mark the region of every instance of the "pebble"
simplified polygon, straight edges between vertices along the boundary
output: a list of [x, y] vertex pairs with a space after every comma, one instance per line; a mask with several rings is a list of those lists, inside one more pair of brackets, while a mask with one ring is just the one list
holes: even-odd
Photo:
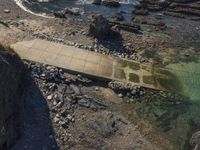
[[6, 9], [5, 8], [4, 13], [10, 13], [10, 10]]
[[117, 95], [119, 96], [118, 97], [122, 98], [123, 96], [123, 94], [121, 93]]
[[73, 117], [72, 116], [68, 114], [67, 117], [67, 119], [71, 121]]
[[98, 91], [100, 89], [97, 87], [95, 87], [95, 90]]
[[51, 95], [47, 96], [48, 101], [49, 100], [52, 100], [53, 96], [54, 95]]
[[54, 117], [54, 122], [57, 123], [59, 122], [59, 118], [58, 117]]
[[56, 106], [57, 104], [56, 100], [55, 102], [54, 100], [53, 105]]

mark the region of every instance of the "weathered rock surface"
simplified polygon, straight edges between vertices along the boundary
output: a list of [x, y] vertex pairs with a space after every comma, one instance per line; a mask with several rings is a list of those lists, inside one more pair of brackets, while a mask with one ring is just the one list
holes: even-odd
[[144, 24], [156, 26], [164, 26], [166, 25], [159, 20], [155, 18], [149, 18], [141, 16], [136, 16], [133, 21], [136, 23]]
[[164, 14], [169, 15], [175, 17], [182, 18], [185, 16], [193, 17], [196, 16], [200, 16], [200, 3], [196, 0], [188, 1], [190, 0], [165, 0], [161, 1], [155, 0], [142, 0], [139, 5], [136, 6], [134, 11], [136, 15], [142, 15], [147, 14], [147, 12], [146, 10], [153, 12], [158, 11], [164, 11]]
[[15, 143], [18, 138], [20, 134], [20, 129], [19, 131], [21, 114], [20, 111], [24, 110], [23, 109], [24, 102], [22, 97], [24, 89], [25, 72], [25, 68], [23, 64], [18, 57], [14, 54], [6, 51], [0, 50], [0, 149], [2, 150], [6, 150]]
[[97, 16], [93, 16], [89, 29], [89, 35], [99, 38], [104, 38], [111, 35], [112, 32], [111, 27], [109, 24], [109, 21], [101, 15], [95, 15]]
[[64, 8], [66, 9], [56, 12], [54, 12], [54, 16], [60, 18], [66, 18], [66, 15], [71, 15], [78, 16], [84, 14], [84, 10], [83, 10], [79, 8]]

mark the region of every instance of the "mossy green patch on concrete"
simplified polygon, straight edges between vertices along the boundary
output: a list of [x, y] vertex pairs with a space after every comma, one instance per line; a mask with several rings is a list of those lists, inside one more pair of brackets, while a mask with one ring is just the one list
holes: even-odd
[[171, 72], [167, 70], [156, 68], [154, 68], [152, 72], [153, 76], [155, 79], [155, 86], [161, 89], [162, 89], [174, 92], [178, 92], [178, 93], [182, 92], [182, 88], [181, 84], [178, 79], [176, 75]]
[[154, 84], [155, 80], [153, 76], [149, 76], [145, 75], [143, 77], [143, 82], [146, 84]]
[[129, 75], [129, 80], [132, 82], [139, 83], [140, 82], [139, 77], [137, 74], [131, 73]]
[[126, 79], [126, 75], [123, 69], [121, 69], [117, 68], [115, 72], [114, 77], [118, 79]]
[[136, 62], [125, 60], [124, 59], [121, 65], [122, 68], [129, 67], [134, 70], [140, 70], [140, 64]]

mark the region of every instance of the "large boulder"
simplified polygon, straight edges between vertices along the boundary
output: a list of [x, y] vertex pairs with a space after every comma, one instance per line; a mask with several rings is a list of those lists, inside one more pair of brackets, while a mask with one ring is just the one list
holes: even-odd
[[112, 32], [111, 27], [108, 20], [101, 15], [96, 15], [92, 17], [91, 23], [89, 27], [89, 35], [90, 35], [97, 38], [104, 38], [110, 36]]
[[10, 148], [16, 141], [18, 138], [20, 134], [21, 117], [21, 111], [23, 111], [24, 106], [24, 102], [22, 97], [25, 86], [24, 87], [25, 75], [25, 68], [23, 64], [17, 56], [11, 52], [3, 51], [1, 45], [0, 48], [0, 149], [2, 150], [6, 150]]

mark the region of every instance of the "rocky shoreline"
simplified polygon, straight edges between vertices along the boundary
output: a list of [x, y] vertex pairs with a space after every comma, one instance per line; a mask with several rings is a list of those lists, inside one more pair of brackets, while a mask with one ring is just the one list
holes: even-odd
[[[68, 149], [94, 149], [98, 150], [121, 149], [125, 149], [129, 150], [136, 149], [151, 150], [161, 149], [165, 150], [186, 149], [198, 147], [198, 134], [191, 135], [194, 131], [192, 128], [198, 124], [198, 119], [186, 116], [191, 113], [191, 105], [185, 98], [173, 93], [155, 91], [141, 87], [130, 87], [126, 84], [113, 81], [109, 83], [102, 81], [91, 79], [78, 74], [71, 74], [59, 68], [38, 63], [24, 61], [30, 72], [30, 90], [27, 94], [27, 103], [28, 115], [33, 117], [26, 116], [24, 135], [13, 148], [13, 150], [27, 149], [32, 150], [44, 148], [48, 150], [55, 149], [59, 149], [63, 150]], [[200, 37], [199, 8], [199, 1], [194, 1], [185, 3], [178, 1], [163, 1], [161, 4], [154, 0], [142, 0], [132, 13], [134, 18], [128, 22], [123, 18], [123, 12], [114, 13], [112, 20], [110, 20], [101, 15], [95, 15], [86, 19], [81, 17], [82, 11], [68, 8], [55, 13], [56, 18], [45, 18], [34, 16], [23, 11], [11, 0], [0, 0], [0, 43], [7, 45], [19, 41], [37, 38], [60, 43], [108, 55], [130, 59], [138, 61], [142, 63], [148, 62], [154, 65], [164, 66], [172, 62], [174, 63], [196, 61], [199, 57], [199, 41]], [[94, 4], [113, 5], [112, 7], [120, 7], [118, 3], [110, 3], [95, 1]], [[193, 137], [190, 142], [192, 147], [189, 147], [189, 137]], [[35, 114], [30, 110], [35, 109]], [[49, 130], [43, 131], [46, 127]], [[180, 136], [183, 136], [180, 143]], [[193, 123], [188, 123], [188, 119]], [[42, 125], [47, 123], [49, 126]], [[180, 124], [186, 124], [182, 127]], [[185, 121], [182, 116], [186, 117]], [[35, 134], [32, 138], [33, 131]], [[37, 99], [34, 104], [34, 99]]]

